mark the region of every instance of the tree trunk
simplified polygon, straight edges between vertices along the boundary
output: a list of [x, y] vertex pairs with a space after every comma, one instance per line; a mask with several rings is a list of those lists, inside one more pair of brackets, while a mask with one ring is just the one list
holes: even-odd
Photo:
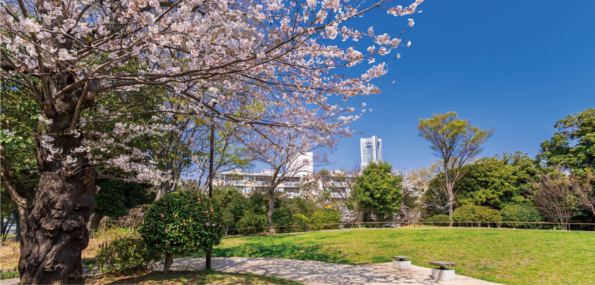
[[165, 256], [164, 269], [164, 273], [167, 274], [168, 274], [172, 263], [173, 263], [173, 259], [174, 255], [172, 254], [166, 253]]
[[93, 232], [98, 230], [101, 221], [104, 216], [105, 215], [95, 214], [91, 219], [90, 230], [93, 231]]
[[86, 225], [94, 205], [93, 195], [95, 191], [96, 172], [88, 167], [79, 174], [69, 175], [66, 170], [42, 173], [40, 183], [31, 214], [27, 220], [27, 231], [23, 239], [21, 258], [18, 266], [23, 284], [65, 284], [76, 281], [82, 273], [82, 265], [80, 261], [81, 251], [87, 247], [89, 239], [89, 235]]
[[20, 217], [23, 216], [19, 213], [18, 209], [15, 213], [16, 227], [16, 231], [15, 242], [20, 242], [22, 237], [21, 228], [20, 224], [21, 226]]
[[160, 199], [167, 194], [170, 189], [170, 185], [169, 181], [167, 181], [163, 183], [157, 189], [156, 197], [156, 201]]
[[[74, 152], [74, 149], [82, 146], [83, 135], [74, 135], [70, 132], [71, 124], [77, 127], [78, 117], [76, 112], [91, 107], [94, 103], [94, 94], [84, 93], [82, 85], [54, 100], [56, 94], [49, 94], [62, 89], [78, 80], [78, 75], [65, 71], [46, 76], [47, 88], [44, 88], [44, 95], [38, 98], [43, 115], [53, 122], [49, 124], [44, 124], [40, 136], [36, 136], [37, 154], [37, 163], [41, 174], [32, 209], [26, 220], [26, 231], [21, 244], [21, 255], [18, 267], [23, 284], [64, 284], [85, 282], [81, 277], [82, 273], [81, 251], [87, 247], [89, 240], [89, 233], [87, 226], [94, 204], [95, 185], [98, 173], [89, 165], [86, 155], [81, 152]], [[49, 136], [54, 139], [49, 143], [60, 152], [50, 159], [50, 150], [41, 146], [39, 139], [43, 136]], [[62, 163], [69, 156], [77, 161], [67, 166]]]
[[274, 188], [271, 190], [269, 190], [269, 207], [268, 211], [269, 225], [269, 232], [270, 234], [274, 234], [276, 233], [274, 227], [274, 225], [272, 219], [272, 214], [274, 210]]

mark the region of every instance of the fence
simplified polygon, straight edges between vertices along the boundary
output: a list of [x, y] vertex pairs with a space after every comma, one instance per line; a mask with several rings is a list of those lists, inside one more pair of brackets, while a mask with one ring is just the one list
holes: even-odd
[[[330, 230], [349, 229], [374, 228], [427, 227], [451, 227], [450, 223], [448, 222], [396, 222], [392, 221], [390, 222], [335, 223], [329, 224], [295, 225], [291, 226], [274, 226], [276, 233], [289, 233], [306, 232]], [[458, 228], [483, 228], [506, 229], [530, 229], [553, 230], [564, 230], [565, 226], [558, 223], [546, 222], [484, 222], [472, 221], [470, 222], [453, 222], [452, 227]], [[231, 228], [226, 231], [226, 236], [251, 235], [268, 232], [269, 227], [248, 227], [246, 228]], [[595, 231], [595, 223], [566, 223], [566, 229], [572, 231]]]

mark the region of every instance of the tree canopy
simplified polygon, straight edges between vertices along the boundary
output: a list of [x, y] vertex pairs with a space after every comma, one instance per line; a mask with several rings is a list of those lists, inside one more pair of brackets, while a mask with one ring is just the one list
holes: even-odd
[[397, 175], [392, 175], [392, 166], [385, 162], [376, 163], [372, 162], [364, 169], [361, 175], [356, 178], [355, 186], [353, 190], [355, 198], [358, 200], [360, 206], [368, 211], [372, 211], [377, 215], [391, 216], [400, 209], [403, 196], [400, 185], [402, 181], [402, 177]]
[[492, 157], [485, 157], [473, 164], [464, 166], [466, 175], [455, 184], [455, 192], [458, 193], [457, 202], [460, 205], [479, 205], [499, 209], [512, 204], [526, 205], [532, 203], [525, 193], [526, 183], [538, 171], [535, 160], [528, 157], [520, 152], [513, 153], [515, 154], [506, 153]]
[[448, 200], [449, 216], [452, 217], [453, 209], [456, 193], [454, 190], [455, 183], [465, 175], [463, 166], [472, 160], [483, 150], [481, 146], [493, 135], [494, 130], [481, 130], [477, 127], [472, 126], [469, 120], [463, 120], [459, 118], [456, 112], [450, 112], [443, 114], [434, 114], [432, 118], [426, 119], [420, 119], [420, 124], [418, 125], [419, 135], [431, 143], [430, 147], [441, 160], [444, 173], [444, 179], [438, 181], [446, 193]]
[[595, 170], [595, 108], [591, 108], [579, 113], [572, 114], [556, 122], [554, 126], [558, 130], [550, 139], [541, 143], [541, 150], [537, 157], [542, 163], [548, 166], [559, 166], [570, 169], [580, 174], [586, 174], [585, 170], [589, 167], [593, 173]]

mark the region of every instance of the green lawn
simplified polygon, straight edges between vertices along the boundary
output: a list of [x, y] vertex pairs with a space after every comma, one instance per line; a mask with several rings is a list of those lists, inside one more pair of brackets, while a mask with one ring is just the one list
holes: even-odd
[[456, 262], [457, 273], [485, 280], [510, 284], [595, 284], [595, 232], [572, 232], [545, 230], [473, 229], [453, 228], [428, 228], [408, 229], [382, 229], [320, 232], [254, 237], [245, 237], [224, 239], [221, 245], [214, 249], [213, 256], [220, 257], [228, 256], [247, 257], [274, 257], [348, 264], [364, 264], [390, 262], [393, 254], [413, 256], [412, 263], [420, 266], [431, 267], [428, 263], [435, 260]]

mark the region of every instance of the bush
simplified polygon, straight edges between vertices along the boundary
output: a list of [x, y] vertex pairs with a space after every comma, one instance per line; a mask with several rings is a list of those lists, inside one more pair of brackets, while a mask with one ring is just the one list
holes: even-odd
[[291, 232], [292, 221], [292, 217], [291, 212], [288, 208], [278, 208], [273, 211], [272, 216], [272, 220], [275, 227], [275, 231], [278, 233], [284, 233]]
[[428, 225], [447, 226], [450, 225], [450, 224], [452, 220], [448, 215], [437, 215], [424, 219], [426, 220], [424, 222]]
[[168, 272], [174, 255], [194, 254], [198, 251], [207, 251], [219, 244], [224, 232], [223, 223], [225, 223], [218, 201], [213, 201], [206, 196], [188, 192], [172, 192], [154, 202], [146, 213], [143, 227], [139, 231], [151, 252], [165, 253], [165, 262], [164, 271]]
[[333, 210], [319, 210], [314, 213], [310, 220], [311, 227], [313, 230], [332, 229], [338, 229], [340, 221], [340, 212]]
[[[539, 212], [536, 208], [532, 206], [513, 205], [509, 205], [504, 207], [501, 211], [502, 220], [505, 222], [541, 222], [542, 218]], [[505, 226], [525, 228], [536, 228], [540, 225], [532, 224], [528, 224], [504, 223]]]
[[12, 272], [0, 273], [0, 280], [8, 279], [19, 278], [20, 276], [19, 272], [18, 271], [14, 271]]
[[[471, 205], [465, 205], [454, 210], [452, 217], [455, 222], [476, 222], [480, 227], [482, 222], [496, 222], [499, 227], [502, 218], [500, 212], [500, 211], [483, 206]], [[487, 225], [490, 226], [490, 224]]]
[[113, 218], [121, 217], [127, 214], [127, 209], [129, 209], [145, 203], [147, 196], [147, 192], [143, 185], [133, 182], [127, 182], [115, 179], [113, 180], [102, 180], [98, 181], [97, 185], [100, 189], [94, 196], [95, 203], [94, 212], [96, 215], [107, 216]]
[[292, 216], [292, 221], [294, 226], [298, 226], [293, 229], [293, 231], [299, 231], [297, 232], [305, 231], [307, 230], [309, 223], [309, 219], [304, 215], [300, 214], [296, 214]]
[[102, 246], [96, 255], [96, 263], [101, 273], [116, 273], [114, 272], [130, 273], [135, 270], [140, 270], [149, 268], [149, 265], [160, 260], [161, 254], [154, 252], [149, 252], [143, 239], [134, 237], [128, 237], [115, 240], [106, 246]]
[[241, 234], [252, 234], [262, 232], [268, 227], [268, 216], [261, 214], [257, 214], [253, 212], [245, 212], [243, 217], [239, 220], [237, 224], [240, 229], [239, 232]]

